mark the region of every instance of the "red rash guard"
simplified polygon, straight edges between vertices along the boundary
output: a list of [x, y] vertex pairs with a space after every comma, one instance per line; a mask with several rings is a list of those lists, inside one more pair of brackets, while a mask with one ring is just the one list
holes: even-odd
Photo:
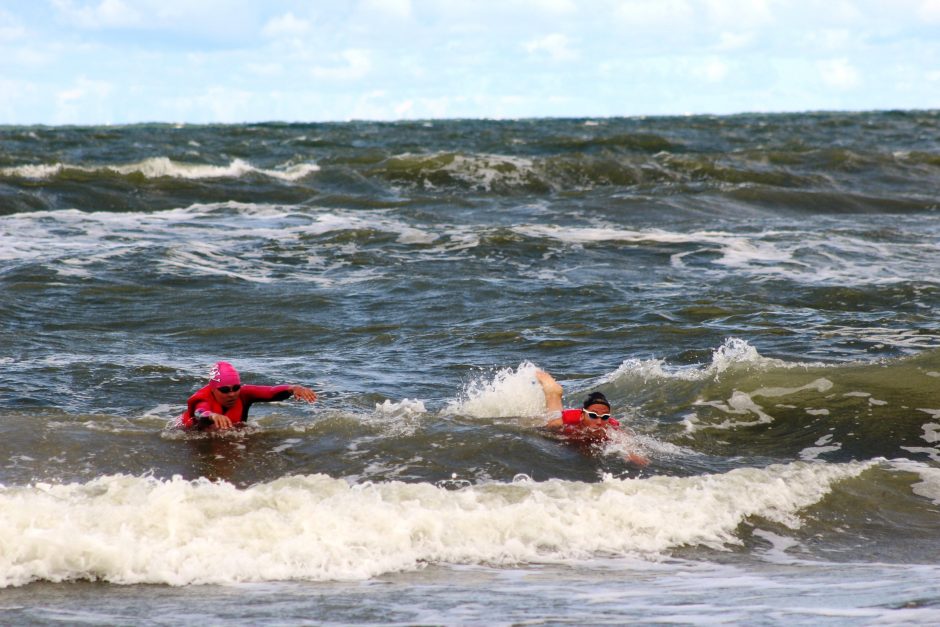
[[[562, 411], [562, 417], [564, 425], [579, 425], [581, 421], [581, 417], [582, 409], [566, 409]], [[619, 427], [619, 421], [611, 417], [605, 422], [614, 427]]]
[[222, 406], [215, 399], [208, 385], [195, 392], [187, 401], [187, 410], [179, 417], [178, 426], [185, 428], [200, 426], [197, 412], [223, 414], [230, 418], [233, 424], [246, 422], [249, 409], [254, 402], [271, 402], [285, 400], [293, 395], [290, 385], [268, 386], [242, 385], [239, 391], [237, 401], [227, 410], [223, 410]]

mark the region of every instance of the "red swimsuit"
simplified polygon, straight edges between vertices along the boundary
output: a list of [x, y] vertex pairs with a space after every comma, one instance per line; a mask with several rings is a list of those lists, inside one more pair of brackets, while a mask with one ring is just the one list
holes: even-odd
[[217, 402], [208, 385], [195, 392], [187, 401], [187, 410], [178, 418], [177, 426], [184, 428], [200, 426], [197, 413], [212, 413], [223, 414], [230, 418], [233, 424], [245, 422], [251, 405], [256, 402], [269, 402], [285, 400], [293, 395], [290, 385], [268, 386], [242, 385], [239, 391], [237, 401], [226, 410]]
[[[578, 409], [566, 409], [562, 411], [562, 417], [564, 425], [579, 425], [581, 421], [581, 412], [584, 410]], [[609, 418], [606, 422], [615, 427], [619, 427], [620, 422], [613, 418]]]
[[594, 425], [586, 426], [581, 424], [581, 409], [564, 409], [562, 413], [563, 426], [561, 430], [561, 434], [570, 441], [577, 442], [588, 442], [593, 443], [605, 441], [609, 438], [607, 426], [615, 430], [619, 428], [619, 423], [615, 418], [610, 418], [601, 425]]

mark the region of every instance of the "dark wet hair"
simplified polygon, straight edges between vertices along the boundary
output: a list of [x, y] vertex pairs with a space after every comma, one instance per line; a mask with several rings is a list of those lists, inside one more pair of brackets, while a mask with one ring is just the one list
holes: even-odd
[[611, 406], [604, 394], [598, 391], [594, 392], [590, 393], [583, 403], [583, 408], [587, 409], [586, 408], [592, 405], [597, 404], [601, 404], [607, 406], [609, 410]]

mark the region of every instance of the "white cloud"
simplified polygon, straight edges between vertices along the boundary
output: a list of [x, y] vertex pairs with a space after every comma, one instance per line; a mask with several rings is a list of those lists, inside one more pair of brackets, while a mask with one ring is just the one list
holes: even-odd
[[705, 5], [708, 17], [713, 26], [721, 28], [734, 28], [738, 29], [756, 28], [772, 22], [774, 18], [768, 0], [706, 0]]
[[699, 75], [709, 82], [715, 83], [723, 81], [729, 72], [729, 68], [725, 61], [717, 57], [712, 57], [704, 60], [700, 63], [697, 69]]
[[558, 61], [574, 59], [578, 56], [576, 52], [571, 49], [568, 37], [562, 34], [556, 33], [525, 43], [524, 48], [530, 54], [545, 54], [553, 60]]
[[246, 70], [255, 75], [265, 77], [270, 77], [282, 75], [284, 71], [284, 68], [282, 64], [276, 62], [264, 63], [255, 62], [246, 65]]
[[719, 43], [714, 47], [718, 50], [727, 51], [738, 50], [747, 47], [753, 43], [755, 39], [754, 33], [749, 32], [745, 33], [739, 32], [729, 32], [727, 31], [720, 34]]
[[455, 99], [445, 96], [435, 98], [420, 98], [406, 113], [406, 119], [427, 119], [451, 117], [453, 116], [452, 102], [455, 100], [459, 102], [463, 100], [462, 96]]
[[845, 90], [857, 87], [860, 83], [860, 78], [859, 71], [844, 58], [821, 61], [817, 63], [817, 69], [823, 82], [828, 86], [833, 88]]
[[[223, 123], [235, 123], [244, 122], [252, 118], [252, 105], [259, 95], [244, 90], [234, 89], [220, 85], [213, 85], [205, 88], [201, 93], [177, 95], [163, 99], [157, 103], [164, 116], [168, 114], [177, 121], [215, 121]], [[272, 95], [264, 100], [270, 101]]]
[[940, 22], [940, 0], [922, 0], [918, 9], [918, 13], [920, 17], [929, 22]]
[[395, 117], [398, 119], [403, 119], [407, 118], [409, 113], [413, 110], [414, 106], [414, 101], [409, 99], [401, 102], [395, 105], [394, 109]]
[[246, 120], [253, 96], [251, 92], [220, 86], [212, 86], [198, 100], [212, 112], [212, 118], [224, 122], [242, 122]]
[[526, 3], [531, 9], [546, 13], [557, 14], [567, 14], [577, 12], [577, 4], [572, 0], [527, 0]]
[[[25, 100], [27, 96], [31, 97], [38, 93], [38, 86], [30, 82], [15, 80], [9, 80], [0, 78], [0, 107], [11, 111]], [[9, 116], [5, 119], [11, 119], [13, 116]]]
[[858, 3], [851, 0], [840, 0], [836, 2], [830, 2], [824, 3], [820, 6], [813, 6], [812, 10], [820, 12], [816, 15], [823, 18], [823, 22], [831, 20], [839, 24], [853, 23], [864, 18], [864, 13], [857, 7]]
[[412, 13], [412, 7], [411, 0], [363, 0], [359, 9], [367, 13], [377, 13], [403, 19], [411, 17]]
[[5, 11], [0, 10], [0, 42], [5, 42], [23, 39], [27, 35], [27, 31], [17, 19], [11, 14]]
[[55, 22], [68, 30], [79, 29], [94, 31], [118, 30], [123, 29], [164, 33], [172, 38], [176, 35], [182, 35], [184, 41], [236, 42], [242, 46], [258, 33], [266, 13], [263, 3], [246, 0], [48, 0], [56, 10]]
[[114, 91], [113, 85], [108, 82], [79, 77], [72, 86], [55, 94], [56, 109], [54, 122], [58, 124], [85, 123], [92, 121], [110, 123], [107, 107], [111, 95]]
[[296, 37], [305, 35], [310, 30], [310, 23], [303, 19], [297, 18], [291, 11], [285, 14], [271, 19], [266, 23], [262, 29], [262, 34], [267, 37], [271, 38], [290, 37]]
[[7, 58], [13, 60], [16, 64], [22, 68], [29, 67], [34, 68], [40, 66], [47, 65], [53, 61], [55, 55], [47, 51], [28, 47], [18, 47], [10, 53], [6, 54]]
[[815, 50], [823, 51], [831, 53], [840, 51], [845, 49], [853, 43], [853, 33], [846, 29], [822, 29], [824, 30], [812, 31], [803, 36], [804, 45], [807, 49], [811, 48]]
[[54, 7], [68, 20], [81, 28], [96, 29], [137, 26], [143, 24], [142, 15], [121, 0], [102, 0], [97, 4], [75, 6], [74, 0], [53, 0]]
[[615, 16], [622, 22], [630, 26], [643, 27], [657, 27], [688, 20], [694, 17], [694, 8], [685, 0], [625, 0], [618, 5], [615, 11]]
[[113, 88], [111, 84], [103, 81], [98, 81], [90, 80], [84, 77], [80, 77], [72, 87], [58, 92], [56, 96], [57, 102], [61, 105], [67, 105], [86, 98], [93, 97], [107, 97], [111, 92]]
[[367, 75], [372, 70], [371, 51], [363, 49], [348, 49], [337, 55], [340, 65], [329, 67], [316, 67], [311, 70], [312, 77], [323, 79], [342, 80], [357, 80]]

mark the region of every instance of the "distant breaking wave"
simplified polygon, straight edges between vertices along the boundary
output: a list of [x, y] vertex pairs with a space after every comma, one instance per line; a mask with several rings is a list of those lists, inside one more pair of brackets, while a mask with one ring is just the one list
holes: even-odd
[[311, 163], [304, 163], [291, 165], [283, 169], [266, 169], [258, 168], [243, 160], [236, 159], [224, 166], [190, 163], [174, 161], [166, 157], [152, 157], [133, 163], [124, 165], [80, 166], [60, 163], [28, 165], [0, 168], [1, 176], [42, 180], [54, 178], [68, 172], [103, 173], [111, 172], [124, 175], [140, 174], [147, 178], [206, 179], [237, 178], [253, 173], [285, 181], [295, 181], [320, 170], [318, 165]]

